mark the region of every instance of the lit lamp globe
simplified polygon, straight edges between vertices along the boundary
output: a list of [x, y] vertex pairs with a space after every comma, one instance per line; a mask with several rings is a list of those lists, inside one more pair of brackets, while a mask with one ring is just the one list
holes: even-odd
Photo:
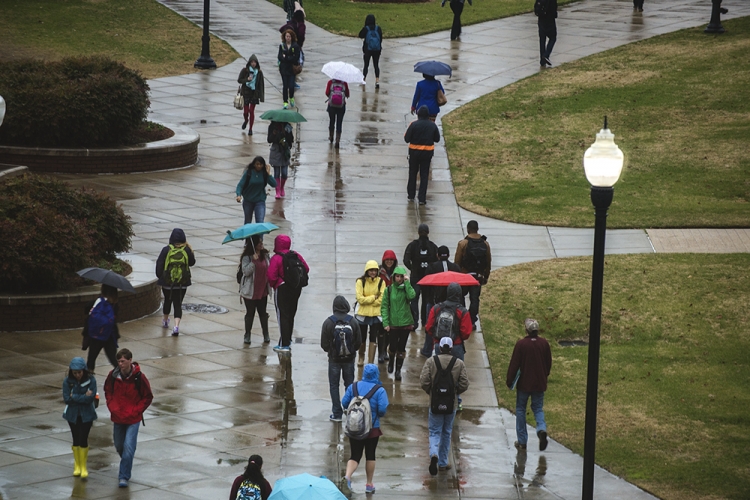
[[4, 118], [6, 110], [6, 104], [1, 95], [0, 98], [0, 125], [2, 125]]
[[621, 174], [624, 160], [624, 155], [614, 141], [614, 136], [608, 128], [606, 116], [604, 126], [596, 136], [596, 141], [586, 151], [583, 158], [583, 164], [586, 177], [592, 187], [612, 188], [618, 180]]

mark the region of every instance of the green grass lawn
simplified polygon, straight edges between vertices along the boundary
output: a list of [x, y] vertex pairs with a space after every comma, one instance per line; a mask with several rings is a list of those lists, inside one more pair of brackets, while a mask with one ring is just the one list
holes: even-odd
[[455, 111], [442, 119], [457, 198], [461, 206], [500, 219], [524, 223], [584, 227], [593, 226], [594, 218], [582, 164], [583, 153], [593, 142], [606, 114], [615, 140], [626, 156], [623, 174], [617, 185], [608, 220], [609, 227], [630, 228], [669, 227], [747, 227], [750, 222], [750, 155], [746, 152], [750, 139], [750, 101], [747, 97], [750, 86], [750, 18], [726, 21], [727, 34], [709, 37], [699, 28], [686, 30], [628, 45], [548, 70], [486, 96]]
[[[749, 325], [750, 281], [747, 277], [750, 254], [652, 255], [607, 256], [605, 271], [596, 456], [596, 463], [665, 499], [750, 499], [750, 348]], [[523, 334], [523, 318], [534, 317], [540, 322], [541, 335], [552, 345], [553, 365], [544, 405], [550, 436], [577, 453], [583, 452], [587, 347], [558, 347], [558, 339], [588, 339], [591, 274], [591, 258], [572, 258], [524, 264], [496, 270], [482, 294], [481, 319], [499, 403], [514, 412], [516, 394], [505, 387], [505, 376], [514, 344]]]
[[[324, 29], [333, 33], [350, 36], [356, 36], [364, 25], [365, 17], [369, 14], [375, 14], [377, 23], [381, 26], [385, 38], [414, 36], [451, 29], [453, 15], [447, 0], [445, 7], [441, 8], [439, 0], [417, 3], [371, 3], [340, 0], [304, 0], [303, 5], [308, 20]], [[473, 7], [466, 2], [461, 18], [463, 26], [533, 11], [534, 0], [473, 0]], [[558, 5], [570, 3], [575, 0], [558, 0]], [[284, 0], [269, 0], [281, 7]]]
[[[4, 59], [28, 57], [51, 60], [56, 60], [66, 56], [103, 55], [124, 63], [128, 67], [138, 70], [147, 78], [153, 78], [194, 72], [193, 63], [200, 56], [202, 29], [153, 0], [129, 0], [125, 2], [118, 0], [3, 0], [0, 4], [0, 44], [4, 48], [0, 54], [0, 62]], [[220, 67], [240, 57], [229, 45], [211, 36], [211, 55]]]

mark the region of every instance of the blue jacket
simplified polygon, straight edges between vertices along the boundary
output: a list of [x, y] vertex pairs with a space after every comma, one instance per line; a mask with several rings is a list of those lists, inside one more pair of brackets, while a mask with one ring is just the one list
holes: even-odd
[[[342, 406], [347, 409], [353, 397], [353, 385], [357, 384], [358, 395], [365, 396], [373, 386], [380, 383], [379, 378], [379, 370], [376, 364], [367, 364], [364, 368], [362, 381], [358, 381], [348, 387], [342, 401]], [[387, 394], [384, 388], [380, 387], [373, 395], [370, 400], [370, 404], [372, 412], [373, 428], [379, 428], [379, 418], [385, 415], [389, 404]]]
[[444, 90], [439, 80], [432, 79], [424, 79], [417, 83], [412, 103], [412, 109], [417, 110], [423, 105], [427, 105], [430, 115], [436, 115], [440, 112], [440, 108], [437, 103], [437, 94], [438, 90]]
[[[96, 381], [93, 375], [89, 375], [88, 379], [81, 382], [72, 377], [66, 377], [63, 382], [62, 387], [63, 398], [66, 404], [63, 414], [63, 418], [72, 423], [75, 423], [78, 417], [81, 417], [82, 422], [90, 422], [98, 418], [94, 406], [94, 402], [97, 391]], [[84, 395], [89, 389], [92, 393], [91, 397]]]

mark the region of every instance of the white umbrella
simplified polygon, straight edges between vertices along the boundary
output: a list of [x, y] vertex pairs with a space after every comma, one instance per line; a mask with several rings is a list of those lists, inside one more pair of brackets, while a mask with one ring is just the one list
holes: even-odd
[[363, 73], [358, 68], [351, 64], [340, 61], [333, 61], [325, 64], [321, 71], [332, 79], [339, 80], [348, 83], [365, 84]]

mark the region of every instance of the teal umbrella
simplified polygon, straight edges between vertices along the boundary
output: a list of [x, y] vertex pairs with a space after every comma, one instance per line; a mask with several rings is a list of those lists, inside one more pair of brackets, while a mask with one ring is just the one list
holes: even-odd
[[316, 477], [306, 473], [301, 474], [277, 480], [274, 485], [273, 491], [267, 500], [346, 500], [346, 498], [336, 486], [335, 484], [325, 477]]
[[299, 123], [308, 121], [299, 113], [291, 109], [272, 109], [274, 110], [269, 110], [263, 113], [260, 118], [266, 120], [287, 123]]
[[227, 231], [227, 235], [221, 244], [225, 244], [229, 242], [247, 239], [255, 235], [267, 234], [280, 228], [274, 224], [266, 222], [261, 223], [248, 223], [232, 231]]

